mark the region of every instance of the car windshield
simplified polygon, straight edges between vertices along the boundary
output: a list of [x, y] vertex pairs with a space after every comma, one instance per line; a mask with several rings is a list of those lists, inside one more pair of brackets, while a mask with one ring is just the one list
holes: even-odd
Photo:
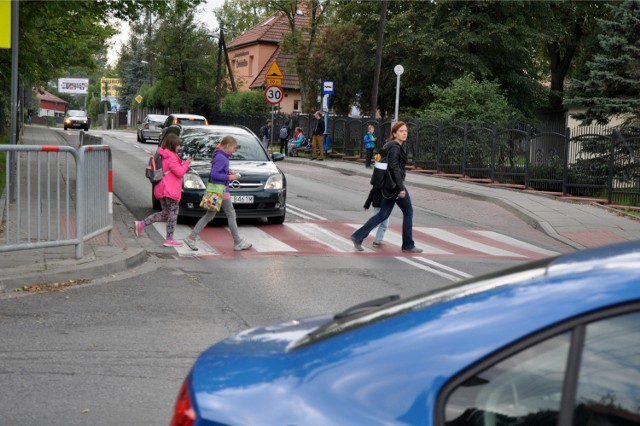
[[195, 160], [203, 160], [210, 161], [213, 153], [215, 149], [224, 136], [229, 135], [233, 136], [238, 142], [238, 147], [234, 154], [230, 158], [231, 160], [252, 161], [269, 161], [269, 160], [259, 140], [252, 135], [247, 133], [234, 133], [218, 129], [185, 129], [181, 136], [181, 145], [178, 152], [181, 157], [186, 157], [190, 156]]
[[74, 110], [69, 110], [68, 112], [68, 116], [71, 117], [84, 117], [85, 115], [84, 111]]
[[162, 123], [166, 120], [167, 116], [163, 115], [149, 115], [148, 117], [148, 121], [154, 123]]
[[204, 119], [194, 118], [177, 118], [174, 124], [180, 124], [184, 126], [189, 126], [206, 125], [206, 123]]

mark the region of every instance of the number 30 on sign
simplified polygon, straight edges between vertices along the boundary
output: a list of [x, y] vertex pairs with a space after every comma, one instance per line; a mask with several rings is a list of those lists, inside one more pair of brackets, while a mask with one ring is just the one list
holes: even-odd
[[273, 105], [278, 104], [282, 101], [283, 97], [283, 92], [280, 86], [271, 85], [266, 88], [265, 93], [265, 98], [267, 102]]

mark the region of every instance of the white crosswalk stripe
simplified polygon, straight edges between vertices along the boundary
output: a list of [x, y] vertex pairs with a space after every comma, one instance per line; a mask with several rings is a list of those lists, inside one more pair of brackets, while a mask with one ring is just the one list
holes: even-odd
[[261, 253], [274, 252], [296, 252], [299, 251], [256, 227], [248, 227], [241, 227], [239, 231], [243, 239], [252, 243], [253, 247], [252, 248]]
[[456, 276], [425, 265], [421, 265], [421, 264], [415, 261], [419, 259], [418, 257], [395, 257], [395, 259], [410, 265], [417, 268], [434, 274], [450, 280], [456, 282], [461, 280], [460, 276]]
[[[322, 244], [337, 252], [354, 252], [354, 247], [351, 240], [330, 231], [325, 228], [313, 223], [285, 223], [285, 226], [293, 230], [309, 239], [313, 240]], [[363, 247], [365, 252], [371, 253], [373, 250]]]
[[[415, 242], [416, 247], [422, 249], [424, 254], [432, 254], [447, 255], [451, 254], [450, 252], [424, 243], [419, 242]], [[402, 247], [402, 235], [388, 229], [387, 230], [384, 235], [384, 240], [386, 243]], [[361, 224], [348, 224], [353, 228], [357, 229], [361, 227]], [[371, 234], [371, 235], [375, 235], [376, 229], [375, 227]]]
[[[200, 238], [198, 238], [196, 243], [197, 251], [193, 251], [185, 244], [181, 247], [174, 247], [180, 256], [192, 256], [215, 255], [219, 254], [216, 250]], [[177, 224], [174, 233], [174, 240], [182, 242], [191, 233], [191, 227], [185, 225]], [[162, 222], [157, 222], [152, 225], [162, 236], [166, 235], [166, 223]]]
[[554, 256], [560, 254], [560, 253], [542, 248], [508, 236], [492, 231], [474, 230], [470, 232], [489, 238], [493, 240], [505, 243], [512, 246], [517, 247], [533, 252], [541, 254], [548, 256]]
[[415, 230], [448, 243], [460, 246], [494, 256], [519, 257], [525, 257], [525, 256], [475, 241], [470, 239], [439, 228], [415, 227], [414, 230]]

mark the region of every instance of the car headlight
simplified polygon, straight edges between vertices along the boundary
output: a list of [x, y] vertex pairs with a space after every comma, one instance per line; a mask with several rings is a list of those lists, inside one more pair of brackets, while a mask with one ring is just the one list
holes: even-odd
[[280, 174], [275, 174], [277, 175], [273, 175], [268, 178], [265, 184], [265, 189], [271, 189], [278, 190], [283, 188], [283, 176]]
[[196, 174], [190, 173], [186, 173], [183, 177], [183, 189], [205, 189], [206, 186], [200, 176]]
[[70, 123], [72, 121], [68, 118], [64, 120], [66, 124], [67, 123]]

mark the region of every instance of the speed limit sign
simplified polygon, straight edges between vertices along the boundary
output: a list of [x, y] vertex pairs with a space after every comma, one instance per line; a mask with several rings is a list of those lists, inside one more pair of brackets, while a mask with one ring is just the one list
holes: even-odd
[[265, 98], [267, 102], [273, 105], [279, 104], [283, 98], [283, 92], [280, 86], [272, 85], [266, 88], [265, 93]]

